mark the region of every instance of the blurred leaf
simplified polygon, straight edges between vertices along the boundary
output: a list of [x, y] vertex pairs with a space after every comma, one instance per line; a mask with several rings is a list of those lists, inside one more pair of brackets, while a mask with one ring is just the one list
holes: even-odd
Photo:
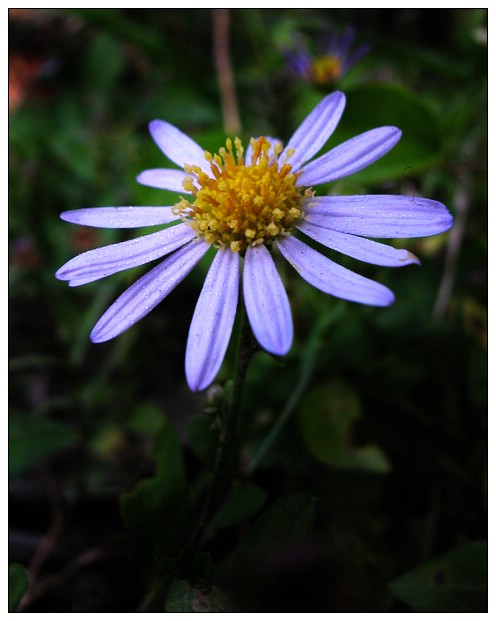
[[[94, 183], [97, 169], [95, 158], [89, 157], [96, 152], [92, 148], [92, 138], [87, 131], [86, 127], [72, 119], [64, 119], [65, 131], [60, 133], [52, 133], [47, 136], [46, 147], [49, 156], [53, 158], [53, 162], [61, 174], [60, 180], [63, 184], [63, 175], [68, 175], [72, 183], [83, 182], [90, 184]], [[59, 118], [72, 113], [70, 100], [65, 98], [58, 107]]]
[[276, 21], [272, 28], [272, 35], [275, 45], [284, 52], [286, 49], [294, 47], [295, 36], [299, 35], [298, 28], [299, 30], [300, 21], [295, 19], [291, 16], [283, 16], [278, 20]]
[[28, 573], [26, 568], [17, 563], [10, 563], [8, 570], [8, 612], [15, 612], [28, 586]]
[[[189, 133], [190, 128], [205, 126], [219, 126], [221, 122], [218, 106], [213, 103], [199, 91], [196, 84], [186, 84], [175, 81], [170, 81], [165, 88], [161, 88], [152, 102], [146, 101], [140, 102], [141, 114], [144, 118], [153, 118], [157, 116], [179, 127], [184, 131]], [[225, 133], [221, 130], [214, 130], [219, 138], [213, 143], [216, 151], [225, 142]], [[195, 140], [205, 148], [209, 148], [198, 137], [194, 136]]]
[[218, 444], [218, 434], [215, 428], [213, 417], [206, 414], [201, 414], [192, 418], [188, 425], [188, 442], [192, 451], [199, 461], [211, 468], [213, 465]]
[[184, 535], [187, 524], [188, 501], [186, 476], [180, 442], [175, 429], [167, 423], [157, 436], [152, 455], [156, 462], [156, 470], [154, 476], [141, 482], [129, 493], [123, 495], [121, 499], [121, 511], [128, 543], [129, 551], [145, 577], [149, 579], [156, 578], [159, 569], [157, 560], [159, 556], [174, 556], [184, 543]]
[[282, 498], [278, 500], [262, 514], [245, 536], [237, 553], [234, 565], [238, 568], [243, 565], [246, 561], [254, 558], [266, 556], [269, 550], [283, 546], [299, 540], [305, 537], [313, 524], [316, 500], [311, 494], [304, 492], [298, 492]]
[[371, 85], [358, 88], [348, 93], [343, 129], [351, 129], [351, 136], [370, 129], [384, 125], [396, 126], [403, 132], [399, 142], [389, 153], [372, 165], [354, 175], [354, 180], [364, 183], [382, 182], [399, 177], [407, 179], [416, 175], [420, 171], [441, 161], [442, 155], [442, 145], [438, 119], [434, 113], [425, 103], [423, 99], [396, 85]]
[[487, 599], [488, 595], [487, 584], [488, 576], [487, 565], [488, 559], [487, 542], [482, 541], [466, 544], [438, 557], [417, 568], [396, 580], [389, 585], [392, 592], [403, 602], [411, 606], [418, 612], [473, 612], [487, 612]]
[[67, 12], [75, 14], [85, 20], [86, 22], [91, 23], [105, 31], [113, 34], [117, 38], [130, 41], [137, 45], [153, 57], [157, 59], [163, 59], [167, 55], [168, 47], [161, 39], [158, 33], [152, 29], [124, 16], [120, 9], [87, 9], [75, 8], [73, 9], [66, 9]]
[[378, 447], [371, 445], [360, 447], [354, 446], [352, 436], [353, 426], [362, 414], [361, 403], [356, 393], [351, 386], [342, 381], [336, 380], [331, 384], [318, 387], [311, 391], [302, 402], [299, 411], [299, 421], [304, 441], [310, 453], [320, 461], [333, 467], [357, 469], [374, 472], [382, 473], [389, 471], [389, 464], [386, 458]]
[[187, 581], [176, 579], [172, 583], [170, 587], [165, 607], [165, 612], [194, 612], [194, 602], [195, 588], [191, 586]]
[[9, 475], [18, 475], [30, 467], [60, 451], [68, 448], [77, 441], [78, 436], [73, 430], [62, 424], [41, 416], [31, 415], [26, 415], [16, 412], [9, 414]]
[[273, 445], [282, 429], [289, 419], [310, 381], [319, 350], [322, 344], [322, 338], [328, 327], [338, 320], [343, 311], [343, 305], [337, 303], [334, 307], [332, 312], [322, 314], [319, 319], [315, 323], [307, 340], [306, 345], [302, 348], [300, 356], [300, 371], [298, 380], [292, 388], [285, 405], [271, 429], [257, 450], [248, 468], [248, 472], [251, 474], [262, 461]]
[[234, 490], [221, 508], [219, 517], [216, 522], [217, 527], [228, 527], [242, 522], [258, 512], [266, 501], [267, 495], [263, 489], [256, 485], [247, 485], [244, 487], [240, 487]]
[[164, 423], [164, 414], [160, 407], [151, 402], [143, 402], [138, 404], [132, 411], [125, 428], [135, 432], [145, 434], [154, 434], [158, 433]]
[[[83, 69], [88, 87], [93, 91], [101, 96], [107, 94], [115, 87], [115, 83], [124, 69], [124, 58], [122, 52], [122, 48], [114, 38], [106, 34], [99, 34], [91, 41], [83, 61]], [[101, 59], [105, 59], [104, 63]]]
[[171, 584], [168, 595], [165, 608], [165, 612], [225, 612], [225, 602], [223, 597], [219, 590], [215, 587], [210, 590], [201, 589], [191, 586], [187, 581], [176, 579]]

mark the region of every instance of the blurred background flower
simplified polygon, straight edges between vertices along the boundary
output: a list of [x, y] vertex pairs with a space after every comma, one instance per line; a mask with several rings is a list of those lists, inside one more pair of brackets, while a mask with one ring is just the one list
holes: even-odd
[[317, 86], [332, 88], [343, 78], [346, 73], [368, 53], [370, 46], [364, 43], [356, 44], [356, 32], [354, 28], [348, 26], [341, 35], [329, 26], [323, 31], [317, 33], [314, 40], [310, 43], [299, 33], [295, 33], [292, 46], [284, 51], [290, 70], [295, 76], [304, 79]]

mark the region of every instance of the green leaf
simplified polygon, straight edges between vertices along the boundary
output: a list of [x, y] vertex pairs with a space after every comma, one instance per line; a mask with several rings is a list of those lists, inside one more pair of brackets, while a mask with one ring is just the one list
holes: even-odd
[[211, 468], [213, 465], [218, 444], [218, 434], [216, 430], [213, 417], [206, 414], [201, 414], [192, 418], [188, 426], [188, 442], [193, 453], [201, 462]]
[[129, 551], [147, 580], [154, 580], [162, 571], [160, 559], [175, 557], [184, 543], [188, 522], [187, 518], [189, 505], [185, 470], [180, 442], [175, 429], [168, 423], [157, 436], [152, 455], [156, 462], [156, 470], [154, 476], [139, 483], [134, 490], [121, 497], [121, 510]]
[[[209, 127], [213, 125], [219, 125], [221, 120], [217, 108], [198, 90], [197, 85], [193, 85], [176, 82], [170, 84], [166, 90], [159, 92], [153, 101], [143, 109], [143, 114], [156, 115], [160, 110], [160, 117], [186, 131], [190, 128], [195, 130], [199, 127]], [[217, 152], [219, 148], [225, 144], [226, 137], [224, 130], [212, 130], [212, 133], [193, 135], [194, 139], [205, 149]]]
[[247, 471], [250, 475], [255, 470], [269, 452], [282, 429], [289, 419], [309, 384], [316, 361], [318, 352], [321, 345], [323, 335], [330, 325], [337, 321], [342, 314], [344, 306], [340, 304], [336, 304], [332, 312], [322, 314], [320, 318], [315, 322], [305, 345], [302, 349], [300, 355], [300, 371], [298, 380], [292, 389], [284, 406], [272, 428], [256, 451]]
[[10, 563], [8, 570], [8, 612], [15, 612], [28, 586], [28, 573], [25, 567], [17, 563]]
[[221, 528], [228, 527], [238, 524], [249, 518], [258, 512], [266, 501], [267, 495], [265, 491], [257, 485], [250, 484], [245, 486], [234, 489], [221, 508], [219, 517], [216, 521], [216, 526]]
[[389, 585], [391, 590], [399, 600], [411, 606], [418, 612], [487, 612], [487, 584], [488, 576], [487, 565], [488, 559], [487, 542], [479, 540], [454, 549], [443, 555], [437, 557], [396, 580]]
[[359, 134], [380, 126], [397, 126], [402, 132], [401, 139], [392, 150], [373, 164], [349, 177], [351, 182], [365, 184], [386, 182], [398, 178], [403, 178], [407, 180], [423, 170], [440, 162], [442, 157], [442, 143], [438, 118], [425, 102], [400, 86], [391, 84], [372, 84], [351, 89], [346, 93], [347, 104], [341, 121], [325, 149], [343, 142]]
[[75, 431], [62, 424], [39, 415], [26, 415], [16, 412], [9, 414], [9, 474], [14, 476], [20, 474], [30, 467], [62, 450], [69, 448], [76, 442], [78, 437]]
[[266, 557], [270, 550], [277, 549], [302, 539], [307, 535], [314, 521], [316, 500], [311, 494], [304, 492], [298, 492], [282, 498], [278, 500], [265, 511], [248, 532], [238, 550], [234, 564], [234, 568], [239, 568], [253, 559]]
[[359, 398], [351, 386], [342, 381], [336, 380], [331, 384], [318, 387], [311, 391], [301, 403], [299, 410], [299, 422], [304, 442], [312, 455], [320, 461], [333, 467], [383, 473], [389, 471], [389, 464], [387, 459], [379, 448], [373, 445], [355, 446], [353, 440], [353, 426], [362, 415], [362, 408]]
[[[96, 93], [101, 96], [107, 94], [114, 88], [116, 83], [124, 68], [124, 58], [121, 47], [115, 38], [106, 34], [99, 34], [91, 41], [84, 59], [83, 69], [88, 86]], [[105, 59], [104, 63], [101, 59]]]
[[164, 414], [161, 408], [152, 402], [142, 402], [144, 403], [139, 403], [131, 413], [126, 423], [126, 428], [136, 433], [153, 435], [159, 432], [164, 423]]
[[67, 12], [74, 14], [88, 23], [96, 26], [122, 40], [128, 40], [140, 47], [151, 56], [163, 61], [168, 52], [169, 48], [153, 29], [139, 24], [136, 19], [129, 19], [117, 9], [110, 10], [106, 9], [87, 9], [75, 8], [73, 9], [66, 9]]

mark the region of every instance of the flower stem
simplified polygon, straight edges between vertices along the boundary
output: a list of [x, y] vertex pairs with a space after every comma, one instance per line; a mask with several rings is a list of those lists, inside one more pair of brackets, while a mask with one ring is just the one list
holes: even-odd
[[470, 193], [471, 179], [470, 174], [466, 171], [462, 171], [460, 177], [457, 191], [454, 197], [454, 202], [456, 213], [454, 224], [449, 233], [445, 263], [445, 266], [433, 311], [433, 316], [438, 319], [444, 318], [447, 313], [454, 286], [460, 255], [463, 245], [463, 239], [466, 231], [468, 219], [470, 203]]
[[241, 130], [241, 125], [236, 95], [234, 78], [231, 60], [229, 52], [229, 36], [230, 14], [229, 9], [214, 9], [214, 48], [215, 62], [219, 85], [223, 113], [225, 130], [229, 134], [239, 134]]
[[203, 544], [210, 523], [218, 509], [224, 497], [228, 485], [234, 474], [234, 469], [239, 469], [239, 464], [232, 463], [236, 454], [234, 451], [237, 445], [237, 434], [241, 399], [248, 365], [252, 356], [256, 350], [256, 345], [247, 318], [244, 304], [241, 304], [241, 317], [232, 391], [231, 396], [224, 409], [222, 419], [218, 446], [212, 476], [201, 515], [188, 545], [188, 549], [195, 549]]

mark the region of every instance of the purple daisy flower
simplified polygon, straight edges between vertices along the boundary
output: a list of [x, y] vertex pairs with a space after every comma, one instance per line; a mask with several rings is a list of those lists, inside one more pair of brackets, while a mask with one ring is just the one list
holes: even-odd
[[223, 361], [235, 319], [240, 287], [253, 333], [261, 347], [275, 355], [284, 356], [292, 345], [293, 327], [289, 301], [274, 261], [274, 250], [280, 253], [307, 282], [324, 292], [343, 299], [369, 305], [388, 306], [395, 300], [389, 288], [340, 266], [296, 237], [301, 233], [331, 249], [369, 263], [384, 266], [402, 266], [419, 262], [412, 253], [367, 239], [430, 236], [451, 228], [452, 218], [444, 205], [431, 199], [407, 196], [370, 195], [358, 196], [315, 196], [313, 187], [350, 175], [373, 163], [393, 148], [402, 134], [398, 128], [386, 126], [373, 129], [351, 139], [312, 160], [336, 128], [345, 107], [345, 96], [337, 91], [324, 98], [300, 125], [285, 147], [271, 136], [252, 139], [245, 152], [239, 139], [228, 140], [215, 156], [203, 150], [196, 142], [166, 121], [151, 121], [150, 134], [165, 155], [184, 170], [166, 168], [143, 171], [137, 178], [141, 184], [191, 195], [168, 207], [104, 207], [62, 212], [62, 220], [86, 226], [125, 228], [172, 224], [157, 232], [79, 254], [58, 270], [55, 276], [75, 287], [160, 258], [167, 257], [128, 288], [101, 317], [90, 334], [93, 342], [104, 342], [124, 332], [154, 308], [181, 282], [212, 246], [218, 250], [208, 272], [193, 315], [186, 348], [186, 378], [192, 391], [203, 390], [212, 383]]
[[327, 86], [334, 83], [340, 79], [367, 54], [370, 48], [367, 44], [362, 44], [355, 48], [353, 46], [356, 35], [354, 28], [348, 27], [342, 35], [330, 28], [322, 33], [316, 44], [317, 53], [312, 53], [301, 37], [296, 38], [294, 49], [286, 51], [286, 57], [291, 70], [298, 76], [314, 84], [321, 86]]

